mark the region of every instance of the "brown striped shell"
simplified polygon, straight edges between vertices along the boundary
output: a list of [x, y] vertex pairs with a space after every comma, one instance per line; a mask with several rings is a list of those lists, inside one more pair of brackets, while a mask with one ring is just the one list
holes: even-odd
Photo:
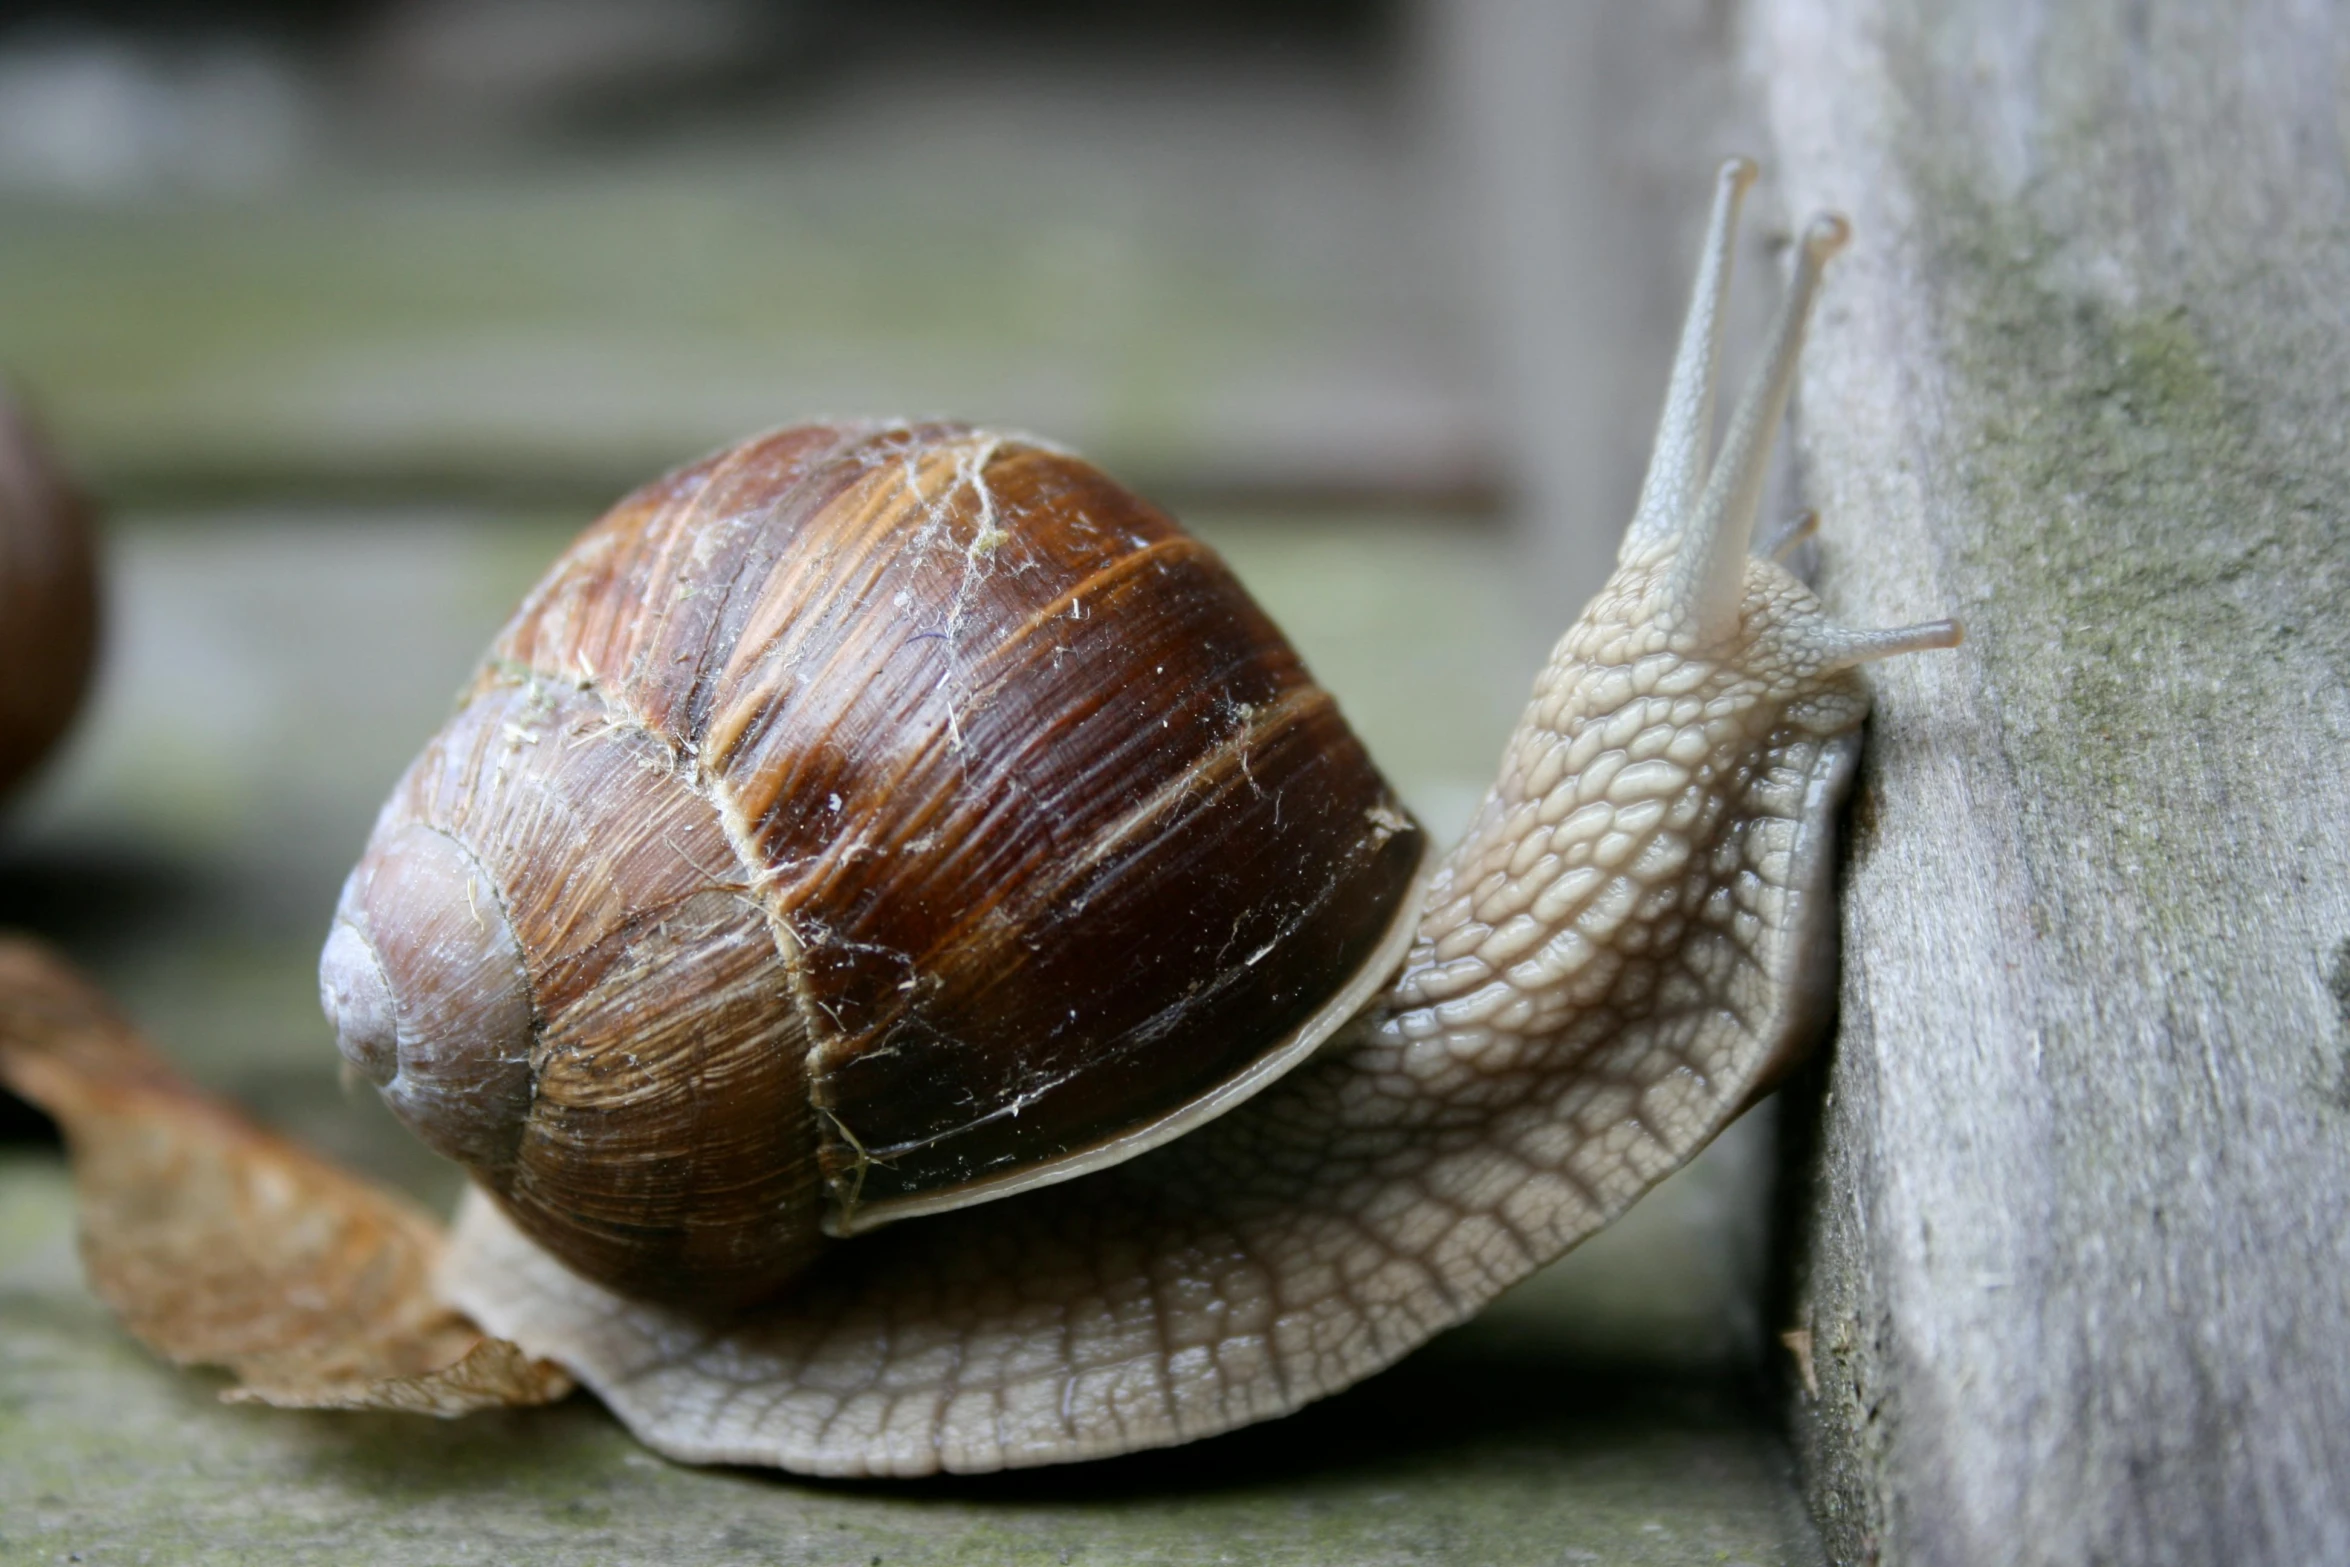
[[1417, 916], [1425, 841], [1290, 646], [1212, 552], [1087, 464], [1033, 442], [952, 426], [795, 427], [741, 444], [629, 495], [567, 551], [497, 639], [455, 715], [402, 778], [344, 892], [322, 962], [322, 990], [344, 1052], [429, 1143], [466, 1164], [521, 1228], [586, 1276], [647, 1297], [735, 1303], [773, 1291], [834, 1236], [1059, 1180], [1129, 1157], [1230, 1108], [1301, 1060], [1375, 995], [1399, 962]]

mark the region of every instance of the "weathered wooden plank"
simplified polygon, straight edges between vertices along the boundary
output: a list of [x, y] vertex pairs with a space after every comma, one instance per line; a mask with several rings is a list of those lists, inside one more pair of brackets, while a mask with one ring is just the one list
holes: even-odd
[[1812, 1332], [1819, 1396], [1794, 1395], [1817, 1509], [1842, 1560], [1920, 1562], [2305, 1562], [2350, 1560], [2350, 627], [2350, 313], [2349, 21], [2339, 8], [2266, 0], [2167, 8], [2100, 0], [1766, 0], [1752, 33], [1791, 204], [1847, 209], [1858, 239], [1830, 279], [1801, 397], [1809, 489], [1824, 510], [1829, 597], [1888, 621], [1955, 611], [1970, 629], [1960, 654], [1888, 664], [1850, 868], [1843, 1031], [1826, 1082], [1794, 1325]]
[[324, 89], [293, 165], [259, 187], [105, 205], [10, 192], [0, 202], [0, 364], [32, 390], [81, 467], [108, 492], [157, 498], [518, 494], [600, 497], [754, 428], [837, 413], [941, 413], [1044, 431], [1153, 488], [1455, 500], [1493, 488], [1490, 418], [1421, 209], [1392, 101], [1352, 58], [1316, 59], [1279, 72], [1215, 59], [1188, 73], [1106, 53], [1046, 61], [1012, 41], [845, 74], [824, 89], [611, 143], [557, 144], [458, 161], [408, 147], [366, 158]]

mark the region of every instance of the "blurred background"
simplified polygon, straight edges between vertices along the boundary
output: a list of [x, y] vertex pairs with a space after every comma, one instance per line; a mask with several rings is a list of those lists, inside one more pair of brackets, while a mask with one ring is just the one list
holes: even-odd
[[[941, 414], [1028, 429], [1078, 449], [1206, 534], [1287, 627], [1418, 812], [1445, 836], [1473, 809], [1543, 651], [1600, 580], [1638, 486], [1717, 158], [1762, 145], [1742, 117], [1736, 7], [1718, 0], [1616, 6], [1535, 0], [973, 0], [365, 0], [304, 4], [11, 6], [0, 24], [0, 361], [106, 510], [107, 644], [98, 691], [75, 736], [0, 824], [0, 920], [60, 939], [193, 1071], [276, 1121], [439, 1202], [453, 1178], [339, 1082], [313, 984], [316, 942], [375, 809], [514, 600], [567, 538], [626, 487], [755, 429], [833, 414]], [[1578, 1354], [1711, 1376], [1757, 1363], [1768, 1135], [1753, 1121], [1496, 1321]], [[1784, 227], [1767, 183], [1752, 205], [1734, 330], [1749, 339], [1773, 292]]]

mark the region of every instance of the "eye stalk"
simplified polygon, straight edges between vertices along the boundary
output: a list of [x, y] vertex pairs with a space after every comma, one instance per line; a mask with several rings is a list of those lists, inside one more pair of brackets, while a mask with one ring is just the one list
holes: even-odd
[[1734, 240], [1740, 207], [1758, 172], [1750, 159], [1732, 157], [1720, 167], [1709, 224], [1642, 495], [1619, 552], [1622, 564], [1636, 564], [1663, 553], [1694, 506], [1706, 475], [1723, 330], [1722, 316], [1734, 259]]
[[[1645, 606], [1647, 620], [1686, 653], [1715, 647], [1738, 634], [1744, 614], [1755, 519], [1775, 437], [1792, 391], [1810, 313], [1825, 265], [1850, 239], [1849, 223], [1837, 213], [1815, 214], [1800, 240], [1793, 278], [1771, 326], [1767, 347], [1737, 402], [1719, 453], [1708, 463], [1715, 383], [1739, 210], [1756, 173], [1751, 161], [1733, 157], [1722, 165], [1700, 266], [1640, 503], [1618, 556], [1622, 567], [1667, 563]], [[1910, 651], [1956, 646], [1962, 634], [1953, 620], [1865, 633], [1840, 627], [1815, 614], [1779, 628], [1796, 638], [1798, 659], [1825, 673]], [[1767, 544], [1763, 556], [1773, 562], [1817, 526], [1816, 514], [1810, 514]]]

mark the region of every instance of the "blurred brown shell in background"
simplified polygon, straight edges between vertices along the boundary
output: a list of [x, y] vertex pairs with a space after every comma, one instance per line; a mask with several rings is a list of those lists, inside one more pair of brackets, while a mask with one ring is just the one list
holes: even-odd
[[89, 684], [98, 644], [98, 594], [90, 509], [14, 399], [0, 391], [0, 795], [22, 782], [69, 727]]

